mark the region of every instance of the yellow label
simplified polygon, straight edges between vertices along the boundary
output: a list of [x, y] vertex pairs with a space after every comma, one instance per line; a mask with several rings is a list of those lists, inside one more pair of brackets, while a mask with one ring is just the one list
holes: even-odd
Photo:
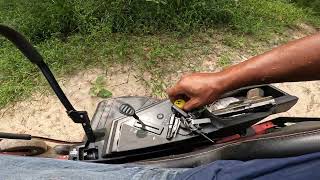
[[175, 104], [178, 108], [182, 109], [185, 104], [185, 100], [181, 99], [178, 99], [174, 101], [174, 106]]

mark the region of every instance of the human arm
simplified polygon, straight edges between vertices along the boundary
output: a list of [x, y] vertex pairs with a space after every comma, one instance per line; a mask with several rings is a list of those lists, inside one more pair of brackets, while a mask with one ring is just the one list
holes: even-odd
[[172, 101], [183, 95], [188, 97], [188, 100], [184, 107], [187, 111], [200, 106], [212, 103], [221, 95], [226, 92], [245, 86], [270, 83], [287, 82], [316, 80], [320, 80], [320, 33], [300, 39], [278, 47], [270, 51], [254, 57], [248, 60], [228, 68], [220, 72], [214, 73], [195, 73], [183, 76], [177, 84], [167, 90], [169, 97]]

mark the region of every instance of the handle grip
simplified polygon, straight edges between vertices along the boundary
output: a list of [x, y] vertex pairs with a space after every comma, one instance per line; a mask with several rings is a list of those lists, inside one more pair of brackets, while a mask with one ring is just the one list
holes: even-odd
[[42, 57], [38, 52], [26, 38], [21, 34], [15, 30], [9, 27], [0, 24], [0, 34], [2, 35], [12, 42], [32, 63], [39, 65], [43, 64], [44, 62]]

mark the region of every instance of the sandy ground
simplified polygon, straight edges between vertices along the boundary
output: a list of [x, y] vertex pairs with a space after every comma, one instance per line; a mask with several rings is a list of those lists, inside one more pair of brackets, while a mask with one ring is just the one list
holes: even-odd
[[287, 112], [281, 114], [281, 116], [286, 116], [307, 117], [320, 117], [320, 81], [312, 81], [308, 82], [301, 82], [291, 83], [275, 84], [275, 86], [286, 92], [299, 98], [298, 103], [291, 109]]
[[[53, 138], [70, 141], [81, 141], [84, 133], [80, 125], [73, 123], [67, 116], [63, 107], [54, 95], [36, 93], [29, 99], [9, 106], [0, 110], [0, 117], [1, 123], [0, 128], [0, 132], [26, 133], [39, 136], [43, 136]], [[138, 75], [137, 71], [127, 65], [118, 66], [110, 67], [107, 72], [99, 69], [94, 69], [79, 73], [69, 78], [59, 81], [67, 96], [78, 110], [87, 110], [91, 118], [97, 105], [102, 99], [90, 95], [89, 91], [92, 86], [93, 81], [99, 76], [104, 75], [107, 80], [106, 88], [112, 92], [114, 97], [129, 95], [150, 96], [151, 92], [146, 86], [140, 78], [144, 78], [148, 81], [147, 75], [142, 77]], [[297, 116], [320, 117], [320, 81], [313, 82], [288, 83], [276, 84], [276, 86], [292, 95], [299, 97], [299, 101], [292, 109], [280, 115], [285, 116]], [[217, 54], [213, 54], [206, 57], [201, 66], [200, 71], [213, 71], [218, 70], [215, 66], [215, 62], [217, 58]], [[316, 31], [308, 26], [302, 26], [303, 32], [299, 31], [292, 31], [293, 38], [299, 38]], [[236, 62], [242, 61], [250, 56], [239, 53]], [[166, 79], [173, 82], [177, 80], [179, 76], [175, 76], [175, 78]], [[182, 71], [177, 73], [181, 75]]]

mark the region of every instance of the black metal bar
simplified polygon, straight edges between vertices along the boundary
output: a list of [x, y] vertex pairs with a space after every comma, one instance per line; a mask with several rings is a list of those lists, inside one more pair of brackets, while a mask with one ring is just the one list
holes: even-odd
[[40, 62], [42, 63], [38, 63], [37, 65], [47, 80], [53, 90], [65, 108], [66, 108], [67, 112], [71, 111], [75, 111], [74, 107], [72, 105], [62, 90], [58, 83], [54, 77], [54, 76], [48, 67], [44, 62]]
[[43, 58], [27, 39], [22, 35], [16, 31], [15, 30], [3, 25], [0, 25], [0, 34], [1, 34], [8, 39], [26, 56], [30, 61], [38, 66], [48, 81], [53, 90], [56, 94], [61, 102], [67, 110], [68, 111], [74, 110], [73, 106], [71, 104], [61, 89], [54, 77], [54, 76], [48, 67], [43, 60]]
[[[65, 95], [55, 78], [48, 66], [45, 63], [42, 56], [38, 52], [26, 38], [18, 32], [11, 28], [0, 24], [0, 34], [7, 38], [33, 63], [37, 65], [45, 77], [55, 93], [63, 105], [66, 109], [69, 116], [75, 123], [81, 123], [86, 134], [89, 142], [95, 142], [95, 136], [93, 131], [91, 127], [90, 121], [85, 111], [76, 111], [68, 99]], [[23, 136], [18, 136], [21, 137]]]
[[13, 29], [4, 25], [1, 25], [0, 23], [0, 34], [1, 34], [12, 42], [28, 59], [33, 63], [37, 64], [43, 62], [43, 58], [42, 57], [38, 52], [32, 45], [33, 44], [29, 43], [27, 39], [22, 35]]
[[27, 140], [31, 140], [31, 135], [27, 134], [18, 134], [8, 133], [0, 132], [0, 139], [20, 139]]

